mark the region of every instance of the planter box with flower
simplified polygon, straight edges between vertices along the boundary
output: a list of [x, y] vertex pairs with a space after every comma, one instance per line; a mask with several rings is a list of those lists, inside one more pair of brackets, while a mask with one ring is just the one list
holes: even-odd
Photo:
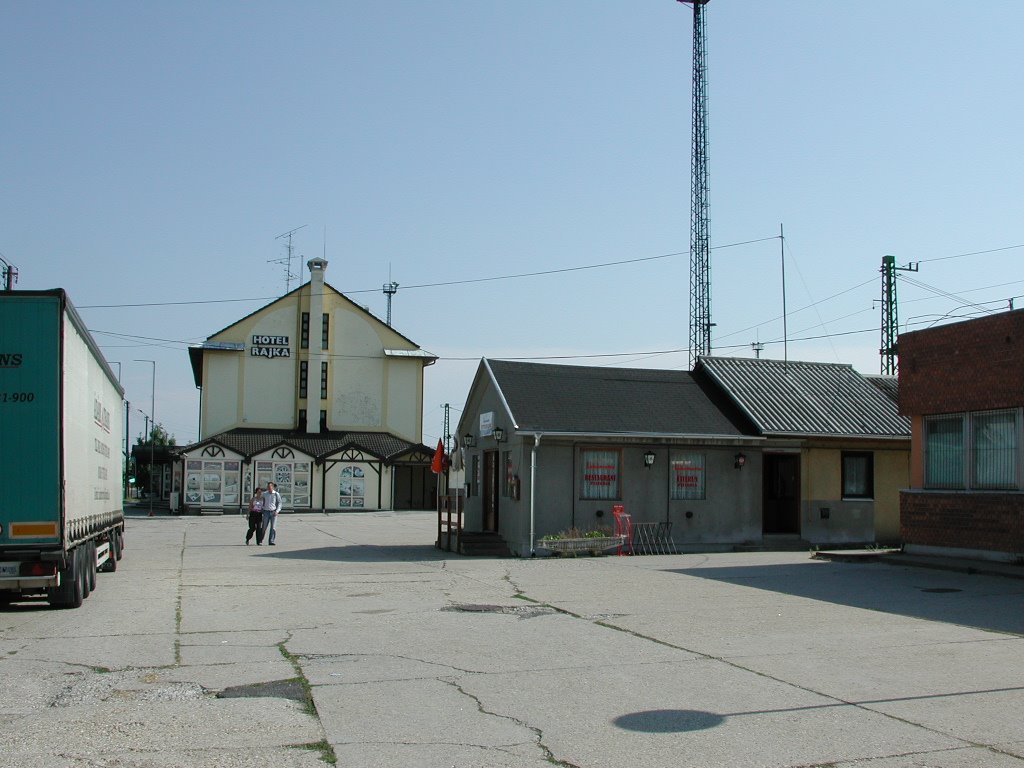
[[541, 538], [536, 545], [540, 548], [548, 550], [556, 554], [572, 556], [581, 552], [588, 552], [596, 556], [607, 550], [623, 546], [625, 535], [614, 535], [608, 530], [601, 529], [584, 531], [572, 528], [555, 534], [549, 534]]

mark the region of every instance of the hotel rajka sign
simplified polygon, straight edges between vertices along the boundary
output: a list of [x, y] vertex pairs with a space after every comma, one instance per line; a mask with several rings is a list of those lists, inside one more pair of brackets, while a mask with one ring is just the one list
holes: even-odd
[[255, 357], [276, 358], [291, 358], [291, 353], [288, 336], [257, 335], [253, 335], [250, 350], [250, 355]]

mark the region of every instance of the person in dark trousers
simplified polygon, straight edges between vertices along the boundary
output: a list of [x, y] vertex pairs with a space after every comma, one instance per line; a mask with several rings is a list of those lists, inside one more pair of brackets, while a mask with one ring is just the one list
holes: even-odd
[[282, 498], [280, 494], [276, 489], [276, 485], [272, 482], [268, 482], [266, 491], [262, 493], [262, 512], [263, 530], [267, 537], [269, 546], [274, 546], [276, 542], [276, 524], [277, 518], [282, 506]]
[[261, 487], [256, 487], [248, 505], [248, 529], [244, 542], [248, 545], [255, 534], [257, 545], [261, 544], [263, 539], [262, 492]]

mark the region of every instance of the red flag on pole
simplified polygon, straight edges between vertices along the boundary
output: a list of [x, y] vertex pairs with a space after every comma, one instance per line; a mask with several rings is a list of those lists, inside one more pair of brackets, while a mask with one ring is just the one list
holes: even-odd
[[431, 471], [435, 474], [441, 474], [444, 470], [445, 460], [443, 443], [440, 437], [431, 464]]

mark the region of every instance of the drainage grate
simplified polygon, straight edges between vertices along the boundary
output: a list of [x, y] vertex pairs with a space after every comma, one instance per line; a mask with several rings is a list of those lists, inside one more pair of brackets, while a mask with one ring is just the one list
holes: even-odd
[[957, 588], [950, 588], [936, 587], [934, 588], [920, 588], [922, 592], [929, 593], [939, 593], [943, 594], [948, 593], [956, 593], [964, 591]]

